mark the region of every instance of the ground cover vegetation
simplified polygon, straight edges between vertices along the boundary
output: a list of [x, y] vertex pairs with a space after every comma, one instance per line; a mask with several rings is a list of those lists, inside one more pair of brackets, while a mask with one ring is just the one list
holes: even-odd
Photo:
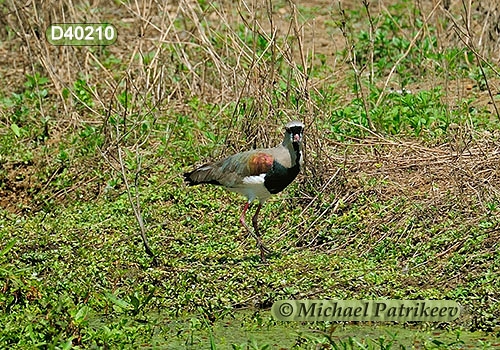
[[[499, 166], [500, 162], [499, 99], [500, 7], [493, 1], [320, 1], [129, 1], [23, 2], [15, 0], [0, 0], [0, 333], [0, 348], [82, 348], [385, 349], [420, 348], [431, 349], [496, 348], [500, 342]], [[282, 125], [295, 118], [306, 123], [305, 167], [294, 184], [266, 204], [261, 215], [265, 243], [274, 251], [267, 265], [261, 263], [254, 243], [237, 223], [243, 199], [217, 188], [186, 188], [181, 175], [193, 165], [244, 150], [275, 145], [282, 137]], [[452, 323], [356, 324], [327, 322], [295, 324], [275, 321], [268, 310], [276, 299], [456, 299], [464, 308], [461, 317]], [[51, 46], [45, 38], [45, 28], [55, 22], [111, 23], [118, 29], [118, 39], [112, 46]]]

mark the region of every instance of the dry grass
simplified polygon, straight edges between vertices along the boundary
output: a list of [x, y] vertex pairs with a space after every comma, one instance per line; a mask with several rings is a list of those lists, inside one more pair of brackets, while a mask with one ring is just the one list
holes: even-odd
[[[112, 115], [124, 116], [130, 122], [125, 130], [119, 130], [120, 134], [134, 133], [148, 115], [156, 121], [163, 112], [195, 113], [187, 102], [193, 98], [219, 105], [219, 110], [211, 118], [224, 120], [224, 129], [218, 129], [226, 141], [226, 146], [215, 149], [214, 156], [246, 148], [250, 145], [267, 146], [276, 142], [280, 133], [277, 126], [298, 116], [308, 125], [308, 168], [311, 182], [323, 184], [336, 173], [338, 165], [344, 164], [347, 172], [390, 180], [390, 186], [379, 194], [384, 198], [402, 190], [411, 198], [427, 192], [434, 201], [451, 193], [465, 199], [476, 198], [480, 206], [496, 197], [496, 151], [492, 138], [470, 132], [466, 136], [452, 135], [440, 146], [426, 147], [418, 141], [392, 140], [376, 137], [359, 141], [356, 145], [343, 146], [327, 140], [324, 126], [329, 117], [318, 101], [310, 98], [311, 94], [321, 95], [325, 87], [335, 85], [340, 95], [339, 105], [348, 105], [352, 99], [349, 76], [354, 72], [362, 80], [366, 70], [345, 60], [338, 53], [349, 46], [358, 24], [352, 23], [342, 31], [332, 29], [331, 23], [347, 20], [339, 11], [339, 3], [316, 1], [309, 5], [322, 8], [314, 18], [309, 18], [306, 10], [291, 2], [283, 2], [270, 9], [270, 2], [258, 1], [203, 4], [193, 1], [180, 1], [175, 4], [162, 4], [151, 1], [132, 2], [110, 6], [104, 1], [65, 3], [58, 1], [25, 4], [12, 0], [2, 5], [1, 21], [10, 29], [2, 31], [4, 42], [0, 48], [2, 82], [6, 83], [6, 91], [19, 91], [26, 75], [40, 71], [51, 79], [51, 87], [47, 103], [41, 103], [37, 118], [52, 117], [51, 142], [56, 143], [71, 130], [89, 124], [105, 128], [107, 137], [102, 151], [112, 166], [119, 146], [137, 151], [148, 136], [136, 136], [127, 141], [117, 136], [107, 123]], [[432, 4], [419, 3], [424, 18], [416, 18], [414, 12], [407, 15], [423, 21], [422, 29], [412, 38], [412, 43], [429, 35], [430, 24], [437, 28], [438, 47], [460, 46], [474, 51], [480, 68], [498, 60], [498, 6], [492, 1], [474, 7], [470, 1], [439, 1]], [[54, 22], [101, 22], [108, 20], [119, 26], [119, 38], [115, 45], [105, 48], [53, 47], [43, 37], [44, 28]], [[470, 80], [437, 81], [432, 77], [410, 87], [417, 90], [442, 84], [445, 88], [444, 100], [451, 108], [460, 100], [472, 96], [479, 107], [487, 105], [495, 112], [498, 76], [493, 75], [486, 90], [474, 89]], [[73, 84], [80, 76], [87, 81], [96, 104], [81, 109], [77, 102], [79, 98]], [[371, 33], [377, 29], [376, 19], [383, 14], [390, 15], [389, 7], [393, 2], [370, 3]], [[318, 54], [324, 54], [331, 73], [320, 78], [313, 76]], [[14, 194], [29, 197], [24, 191], [31, 186], [47, 187], [46, 183], [36, 184], [34, 177], [28, 185], [13, 188]], [[392, 86], [397, 81], [396, 64], [383, 81], [382, 88]], [[117, 100], [123, 92], [129, 93], [129, 108]], [[357, 2], [342, 2], [343, 9], [358, 7]], [[111, 54], [120, 62], [114, 64], [104, 61]], [[9, 115], [2, 115], [3, 126], [8, 129]], [[89, 183], [93, 179], [77, 172], [84, 179], [78, 184]], [[73, 99], [63, 98], [65, 88], [73, 95]], [[43, 161], [36, 159], [31, 167], [43, 166]], [[7, 172], [17, 171], [15, 166], [6, 165]], [[442, 16], [451, 20], [443, 28]], [[173, 129], [177, 120], [167, 120]], [[16, 60], [10, 60], [12, 50], [16, 53]], [[258, 47], [259, 38], [263, 38], [264, 46]], [[401, 27], [401, 35], [407, 35], [407, 29]], [[370, 105], [365, 99], [365, 106], [369, 113]], [[287, 87], [276, 92], [279, 84]], [[200, 135], [200, 143], [209, 142]], [[35, 169], [25, 171], [32, 175]]]
[[[328, 112], [310, 98], [311, 93], [319, 93], [327, 86], [335, 85], [343, 98], [339, 104], [348, 104], [353, 97], [347, 84], [351, 69], [365, 75], [362, 69], [342, 60], [338, 53], [352, 43], [343, 39], [342, 32], [329, 29], [328, 22], [347, 20], [338, 12], [339, 4], [317, 1], [310, 5], [325, 8], [313, 19], [308, 19], [293, 2], [284, 2], [271, 9], [268, 2], [253, 1], [236, 4], [228, 2], [201, 7], [200, 2], [180, 1], [176, 4], [160, 4], [152, 1], [132, 2], [110, 7], [104, 2], [66, 4], [59, 1], [51, 1], [42, 5], [33, 2], [28, 4], [12, 1], [3, 5], [1, 21], [11, 30], [2, 34], [6, 40], [0, 49], [3, 64], [0, 68], [8, 91], [17, 91], [22, 87], [24, 76], [41, 70], [52, 82], [50, 101], [42, 104], [37, 118], [51, 117], [54, 122], [51, 138], [56, 142], [70, 130], [83, 124], [106, 125], [110, 115], [157, 115], [166, 110], [189, 114], [194, 112], [185, 102], [194, 97], [221, 106], [214, 118], [227, 118], [225, 131], [226, 148], [218, 149], [215, 154], [241, 150], [251, 144], [267, 146], [276, 142], [280, 132], [276, 126], [299, 115], [308, 125], [309, 168], [314, 176], [327, 179], [335, 172], [339, 157], [343, 157], [344, 151], [325, 142], [322, 120], [328, 120]], [[494, 60], [498, 45], [497, 21], [498, 9], [494, 2], [484, 3], [475, 8], [465, 1], [444, 1], [431, 4], [420, 4], [425, 15], [424, 24], [413, 40], [419, 40], [429, 34], [428, 25], [433, 24], [438, 30], [439, 47], [462, 45], [474, 49], [480, 63], [484, 56]], [[115, 65], [104, 62], [103, 49], [50, 46], [44, 38], [43, 30], [52, 22], [115, 22], [118, 16], [121, 20], [117, 44], [105, 49], [121, 62]], [[445, 86], [444, 100], [451, 106], [472, 93], [472, 82], [465, 80], [440, 82]], [[74, 101], [80, 99], [72, 84], [82, 76], [91, 87], [95, 105], [80, 109]], [[370, 149], [381, 147], [389, 154], [400, 154], [405, 141], [390, 143], [376, 137], [370, 141]], [[324, 54], [332, 74], [318, 79], [313, 77], [316, 54]], [[426, 158], [441, 160], [433, 165], [444, 165], [456, 158], [450, 154], [443, 156], [441, 148], [421, 148], [426, 151]], [[492, 108], [496, 105], [486, 94], [494, 95], [498, 90], [495, 77], [487, 90], [479, 93], [486, 97], [475, 96], [478, 103]], [[390, 2], [381, 1], [370, 5], [371, 18], [389, 13]], [[403, 165], [385, 165], [376, 171], [394, 172], [391, 180], [398, 184]], [[117, 140], [111, 128], [103, 154], [111, 154]], [[129, 92], [132, 110], [127, 110], [116, 99], [122, 92]], [[416, 91], [441, 84], [432, 79], [409, 87]], [[451, 185], [436, 186], [445, 192], [456, 187], [457, 180], [446, 176]], [[381, 87], [392, 86], [395, 65]], [[358, 157], [350, 158], [361, 166], [374, 163], [372, 159], [363, 160]], [[131, 120], [128, 132], [136, 129], [142, 122], [142, 118]], [[289, 66], [289, 75], [281, 77], [279, 64]], [[448, 27], [443, 27], [439, 16], [453, 18]], [[281, 95], [276, 96], [275, 87], [281, 83], [287, 87]], [[132, 149], [144, 141], [134, 138], [131, 144], [123, 145]], [[407, 162], [421, 169], [421, 160], [409, 158]], [[74, 100], [63, 98], [64, 88], [73, 93]], [[429, 190], [427, 181], [413, 181], [424, 186], [420, 191]], [[265, 38], [266, 45], [262, 48], [257, 47], [259, 37]], [[355, 2], [342, 3], [343, 8], [357, 7]], [[357, 28], [346, 28], [345, 37], [352, 35]], [[405, 151], [402, 156], [418, 156], [417, 152]], [[443, 174], [456, 174], [460, 172], [444, 168]], [[8, 128], [9, 115], [3, 115], [3, 123]], [[235, 26], [238, 22], [244, 27], [240, 33]], [[463, 156], [453, 164], [462, 166]], [[16, 54], [16, 60], [9, 59], [13, 50]], [[290, 102], [292, 94], [298, 103]], [[462, 183], [465, 175], [457, 175]], [[276, 130], [275, 134], [268, 136], [270, 130]], [[35, 160], [34, 167], [43, 165]], [[357, 155], [370, 156], [363, 151]], [[407, 35], [403, 27], [400, 34]], [[55, 107], [45, 107], [52, 102]], [[488, 144], [476, 146], [489, 148]], [[489, 174], [478, 172], [476, 176]]]
[[[345, 231], [349, 235], [341, 237], [342, 245], [327, 240], [324, 244], [319, 237], [323, 229], [321, 222], [334, 216], [340, 217], [354, 205], [366, 215], [361, 220], [373, 241], [373, 246], [388, 237], [407, 240], [428, 231], [461, 231], [464, 227], [477, 228], [497, 211], [500, 192], [500, 161], [499, 134], [462, 135], [456, 130], [457, 134], [449, 135], [449, 142], [433, 146], [409, 140], [368, 137], [353, 143], [329, 141], [327, 147], [335, 150], [328, 160], [331, 168], [326, 168], [320, 184], [315, 180], [316, 190], [301, 192], [305, 200], [301, 223], [302, 231], [297, 241], [298, 246], [324, 248], [334, 251], [344, 249], [345, 245], [357, 241], [358, 231]], [[489, 236], [483, 247], [478, 247], [476, 254], [493, 253], [500, 238], [498, 226], [485, 229]], [[460, 247], [451, 242], [442, 246], [442, 254], [450, 254]], [[324, 203], [329, 198], [335, 198], [327, 207]], [[386, 209], [374, 210], [373, 206], [382, 205]], [[278, 241], [291, 232], [287, 232], [273, 241]]]

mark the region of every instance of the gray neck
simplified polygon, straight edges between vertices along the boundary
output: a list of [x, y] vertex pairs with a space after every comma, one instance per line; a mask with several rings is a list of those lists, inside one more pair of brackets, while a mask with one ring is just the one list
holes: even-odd
[[291, 135], [287, 132], [286, 131], [282, 145], [289, 151], [291, 159], [291, 163], [292, 167], [296, 165], [298, 160], [301, 164], [302, 162], [302, 142], [294, 143], [292, 141]]

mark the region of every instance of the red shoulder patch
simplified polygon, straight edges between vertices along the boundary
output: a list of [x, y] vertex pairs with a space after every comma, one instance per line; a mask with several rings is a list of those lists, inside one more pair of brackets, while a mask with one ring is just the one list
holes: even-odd
[[256, 153], [250, 157], [248, 165], [251, 173], [251, 175], [258, 175], [263, 173], [267, 173], [271, 168], [274, 160], [272, 156], [266, 153], [258, 152], [260, 153]]

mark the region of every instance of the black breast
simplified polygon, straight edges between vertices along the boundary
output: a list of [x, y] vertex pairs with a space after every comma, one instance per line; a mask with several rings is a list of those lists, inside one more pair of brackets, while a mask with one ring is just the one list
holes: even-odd
[[274, 160], [271, 170], [267, 172], [267, 173], [264, 179], [264, 185], [271, 194], [275, 194], [280, 192], [284, 189], [295, 179], [299, 172], [300, 168], [298, 163], [294, 166], [290, 168], [287, 168]]

